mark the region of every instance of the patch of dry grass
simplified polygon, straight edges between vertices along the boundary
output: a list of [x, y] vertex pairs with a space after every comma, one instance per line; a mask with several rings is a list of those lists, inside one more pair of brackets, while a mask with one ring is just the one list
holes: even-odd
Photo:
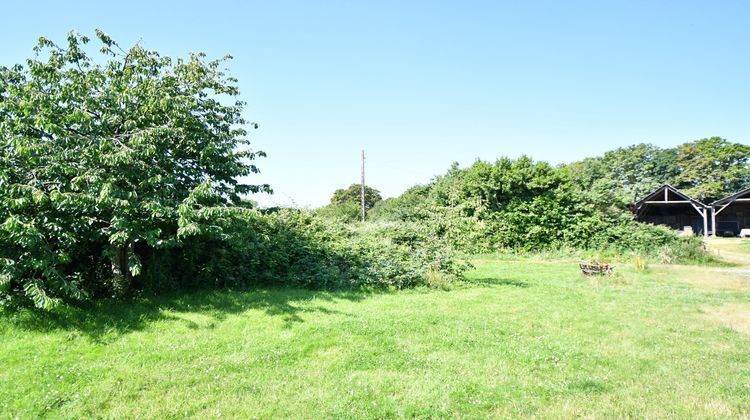
[[723, 291], [734, 291], [745, 292], [750, 291], [750, 268], [727, 269], [711, 267], [682, 266], [668, 265], [655, 265], [655, 274], [662, 274], [678, 281], [686, 283], [706, 290]]
[[709, 319], [743, 334], [750, 335], [750, 303], [733, 303], [718, 307], [714, 307], [705, 309], [705, 313]]
[[719, 258], [730, 263], [746, 266], [750, 266], [750, 239], [736, 238], [710, 238], [705, 241], [707, 248], [715, 255]]

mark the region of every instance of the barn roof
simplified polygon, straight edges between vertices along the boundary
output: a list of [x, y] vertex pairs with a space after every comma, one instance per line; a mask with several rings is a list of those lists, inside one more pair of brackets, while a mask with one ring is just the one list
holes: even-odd
[[738, 192], [728, 197], [715, 201], [710, 204], [712, 206], [723, 205], [727, 205], [741, 198], [746, 195], [750, 194], [750, 188], [746, 189]]
[[[633, 205], [634, 211], [637, 211], [646, 204], [680, 204], [689, 203], [693, 205], [694, 207], [707, 208], [708, 206], [684, 193], [667, 183], [666, 183], [655, 190]], [[672, 192], [684, 200], [668, 200], [668, 192]]]

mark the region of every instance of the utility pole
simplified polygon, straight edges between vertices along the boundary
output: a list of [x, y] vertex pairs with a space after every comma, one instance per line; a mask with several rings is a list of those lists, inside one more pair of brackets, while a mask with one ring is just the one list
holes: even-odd
[[362, 222], [365, 222], [366, 213], [365, 204], [365, 153], [363, 149], [361, 152], [361, 183], [360, 187], [361, 209], [361, 214]]

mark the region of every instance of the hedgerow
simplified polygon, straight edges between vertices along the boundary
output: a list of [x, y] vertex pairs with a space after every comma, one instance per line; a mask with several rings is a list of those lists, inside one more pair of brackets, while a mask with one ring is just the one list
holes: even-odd
[[394, 230], [387, 228], [359, 227], [317, 217], [307, 210], [283, 209], [267, 214], [257, 210], [226, 208], [221, 210], [222, 217], [207, 209], [196, 211], [190, 223], [197, 227], [183, 238], [183, 246], [155, 258], [147, 264], [146, 288], [158, 288], [213, 285], [220, 286], [277, 285], [313, 288], [400, 288], [424, 285], [428, 274], [439, 273], [449, 281], [458, 278], [466, 267], [445, 247], [422, 236], [415, 235], [406, 240], [403, 226]]
[[525, 156], [515, 160], [503, 158], [493, 163], [478, 161], [467, 168], [452, 167], [446, 174], [435, 179], [431, 184], [410, 189], [401, 196], [378, 203], [370, 212], [371, 220], [418, 224], [422, 226], [455, 250], [466, 253], [509, 252], [535, 252], [559, 249], [599, 250], [624, 256], [641, 255], [678, 262], [710, 259], [699, 241], [679, 237], [668, 228], [635, 222], [625, 206], [602, 212], [598, 201], [592, 200], [589, 193], [573, 182], [568, 169], [553, 167], [544, 162], [535, 162]]

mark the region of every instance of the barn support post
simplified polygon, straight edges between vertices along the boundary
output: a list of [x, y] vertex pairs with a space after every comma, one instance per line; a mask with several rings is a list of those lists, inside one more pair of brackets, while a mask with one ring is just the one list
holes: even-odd
[[712, 230], [712, 237], [715, 238], [717, 237], [717, 233], [716, 216], [716, 210], [714, 206], [711, 207], [711, 212], [712, 224], [711, 222]]
[[707, 238], [708, 236], [708, 214], [707, 209], [704, 208], [703, 211], [704, 232], [704, 237]]

